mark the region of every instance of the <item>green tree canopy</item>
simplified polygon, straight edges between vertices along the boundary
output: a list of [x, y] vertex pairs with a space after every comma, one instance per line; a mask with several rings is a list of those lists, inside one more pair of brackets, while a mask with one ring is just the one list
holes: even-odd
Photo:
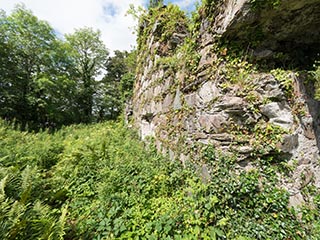
[[55, 64], [52, 49], [56, 48], [56, 40], [54, 31], [47, 22], [40, 20], [29, 11], [22, 5], [18, 5], [10, 16], [1, 13], [0, 18], [0, 33], [1, 37], [0, 41], [1, 55], [0, 59], [1, 73], [1, 95], [2, 97], [0, 102], [2, 111], [1, 116], [9, 119], [16, 118], [21, 124], [24, 129], [27, 123], [45, 122], [45, 113], [42, 113], [46, 101], [42, 87], [44, 78], [48, 77], [51, 73]]
[[[83, 28], [65, 36], [65, 40], [59, 39], [56, 35], [54, 30], [47, 22], [40, 20], [22, 5], [17, 5], [12, 14], [8, 15], [3, 11], [0, 12], [0, 117], [16, 123], [23, 129], [35, 130], [51, 127], [55, 128], [64, 125], [83, 122], [88, 123], [93, 121], [114, 118], [118, 117], [121, 112], [124, 97], [124, 91], [131, 92], [128, 88], [132, 87], [133, 77], [129, 72], [134, 69], [133, 64], [128, 61], [129, 54], [125, 52], [115, 51], [115, 57], [108, 57], [109, 53], [101, 38], [101, 33], [90, 28]], [[98, 80], [103, 77], [102, 73], [106, 73], [104, 79]]]
[[96, 79], [101, 73], [101, 71], [105, 69], [105, 65], [109, 53], [107, 49], [101, 39], [101, 35], [100, 31], [95, 31], [91, 28], [85, 28], [76, 30], [73, 34], [66, 35], [66, 38], [73, 50], [73, 57], [75, 60], [75, 69], [78, 86], [78, 98], [79, 106], [82, 112], [81, 113], [82, 117], [81, 122], [88, 122], [92, 121], [94, 104], [94, 95], [97, 90], [97, 83]]
[[106, 65], [107, 72], [104, 77], [100, 83], [100, 93], [99, 97], [98, 114], [100, 119], [116, 119], [122, 112], [124, 103], [127, 99], [131, 97], [132, 93], [133, 83], [134, 79], [135, 63], [135, 51], [129, 53], [126, 51], [120, 51], [116, 50], [114, 53], [114, 56], [108, 58]]
[[161, 6], [165, 3], [164, 2], [163, 0], [150, 0], [149, 3], [149, 8], [153, 8]]

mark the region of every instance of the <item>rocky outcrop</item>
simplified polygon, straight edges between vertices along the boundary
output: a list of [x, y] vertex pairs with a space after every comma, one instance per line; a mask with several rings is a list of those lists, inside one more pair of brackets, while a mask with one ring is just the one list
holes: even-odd
[[[212, 27], [210, 34], [213, 40], [216, 36], [220, 36], [227, 41], [236, 41], [238, 45], [242, 45], [243, 49], [250, 49], [253, 56], [257, 59], [265, 59], [276, 58], [281, 53], [288, 54], [288, 61], [299, 66], [312, 63], [320, 49], [319, 43], [320, 35], [319, 27], [320, 25], [320, 0], [307, 0], [303, 1], [299, 0], [263, 1], [241, 0], [225, 0], [220, 4], [215, 13], [215, 19], [211, 25]], [[202, 23], [206, 25], [207, 19]], [[208, 38], [208, 34], [204, 35]]]
[[[178, 42], [174, 40], [174, 34], [164, 42], [154, 41], [151, 35], [146, 42], [147, 49], [140, 55], [140, 71], [138, 72], [133, 101], [133, 121], [142, 138], [153, 137], [159, 150], [182, 162], [194, 157], [191, 152], [194, 145], [201, 144], [211, 145], [225, 154], [237, 154], [239, 168], [245, 170], [251, 168], [250, 163], [251, 159], [274, 155], [281, 161], [296, 168], [288, 177], [283, 177], [281, 183], [291, 194], [290, 205], [298, 205], [303, 202], [302, 189], [311, 182], [320, 189], [319, 142], [320, 120], [319, 115], [320, 103], [313, 99], [312, 86], [305, 84], [306, 75], [299, 75], [291, 71], [273, 71], [263, 72], [250, 69], [251, 65], [242, 59], [231, 62], [227, 59], [228, 51], [217, 47], [217, 41], [221, 39], [256, 46], [252, 50], [256, 57], [264, 58], [284, 50], [290, 50], [282, 46], [297, 46], [303, 43], [303, 48], [298, 49], [308, 56], [309, 50], [318, 51], [319, 34], [320, 1], [312, 0], [305, 1], [291, 0], [283, 0], [280, 5], [253, 5], [251, 0], [225, 0], [210, 13], [205, 13], [200, 20], [199, 35], [197, 39], [196, 59], [189, 62], [198, 64], [191, 69], [187, 69], [183, 55], [179, 52], [163, 56], [163, 46], [172, 46], [172, 40], [176, 49], [185, 44], [182, 40], [187, 34], [180, 36]], [[251, 39], [250, 30], [260, 30], [264, 37], [258, 41]], [[156, 29], [157, 22], [149, 29]]]

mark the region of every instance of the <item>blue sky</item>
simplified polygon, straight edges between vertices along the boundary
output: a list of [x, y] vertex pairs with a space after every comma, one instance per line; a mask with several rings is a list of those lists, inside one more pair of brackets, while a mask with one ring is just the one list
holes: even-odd
[[182, 10], [190, 12], [191, 11], [195, 10], [196, 2], [200, 2], [200, 0], [188, 0], [190, 1], [186, 0], [168, 0], [163, 2], [166, 4], [171, 3], [172, 3], [176, 4], [180, 6]]
[[[125, 16], [130, 4], [137, 6], [146, 6], [149, 0], [0, 0], [0, 8], [5, 10], [9, 15], [15, 5], [21, 2], [37, 16], [41, 19], [49, 22], [51, 26], [55, 28], [56, 32], [63, 34], [71, 33], [76, 29], [83, 27], [90, 27], [101, 30], [102, 38], [108, 49], [112, 52], [115, 50], [131, 50], [135, 45], [136, 36], [133, 34], [133, 30], [136, 25], [135, 20], [130, 16]], [[195, 3], [199, 0], [166, 0], [165, 5], [169, 2], [179, 5], [184, 11], [189, 11], [195, 7]]]

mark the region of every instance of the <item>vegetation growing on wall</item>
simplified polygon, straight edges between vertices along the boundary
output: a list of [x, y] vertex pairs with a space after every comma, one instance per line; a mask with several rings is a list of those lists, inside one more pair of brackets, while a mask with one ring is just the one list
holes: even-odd
[[[211, 58], [210, 62], [199, 64], [200, 59], [203, 55], [199, 54], [199, 50], [204, 48], [201, 44], [200, 28], [203, 20], [212, 17], [215, 13], [212, 9], [216, 9], [220, 7], [221, 1], [203, 1], [201, 6], [199, 6], [197, 12], [191, 14], [192, 17], [186, 21], [186, 17], [177, 8], [170, 5], [166, 7], [151, 8], [148, 13], [142, 15], [140, 22], [140, 26], [138, 38], [140, 56], [138, 63], [137, 72], [141, 74], [145, 71], [149, 74], [143, 77], [149, 78], [160, 69], [164, 69], [165, 77], [173, 77], [168, 90], [160, 96], [155, 96], [154, 100], [163, 100], [166, 94], [175, 95], [177, 89], [186, 93], [194, 91], [206, 80], [211, 79], [226, 93], [233, 91], [235, 96], [244, 97], [248, 103], [248, 107], [254, 113], [259, 111], [258, 106], [264, 104], [269, 103], [274, 99], [262, 98], [257, 95], [257, 82], [253, 83], [258, 73], [262, 70], [271, 75], [277, 81], [287, 100], [294, 109], [300, 108], [300, 113], [303, 114], [303, 108], [294, 98], [294, 76], [299, 75], [293, 71], [287, 70], [286, 60], [286, 56], [281, 53], [277, 53], [275, 59], [266, 62], [252, 60], [252, 54], [249, 50], [249, 46], [245, 49], [236, 43], [225, 42], [225, 39], [215, 39], [215, 42], [211, 42], [211, 47], [206, 54]], [[165, 128], [175, 136], [181, 134], [182, 126], [172, 126], [172, 122], [178, 119], [187, 118], [192, 111], [182, 101], [182, 109], [168, 112], [169, 120], [169, 124]], [[278, 1], [265, 1], [267, 2], [252, 1], [251, 5], [262, 7], [268, 5], [277, 6], [282, 2]], [[182, 33], [186, 33], [179, 43], [174, 49], [169, 47], [174, 40], [171, 37], [176, 34]], [[246, 137], [251, 140], [256, 130], [242, 129], [239, 134], [242, 132], [250, 133]], [[265, 140], [263, 137], [254, 144], [264, 149]], [[278, 142], [286, 131], [278, 131], [275, 138]], [[162, 78], [152, 83], [145, 91], [153, 88], [155, 84], [161, 84]], [[281, 68], [272, 61], [278, 61], [283, 63], [286, 69]], [[311, 73], [317, 79], [317, 69]], [[168, 46], [164, 54], [161, 51]], [[275, 146], [268, 149], [273, 152]], [[147, 68], [151, 65], [154, 67], [151, 70]], [[262, 127], [262, 129], [268, 128], [266, 125]], [[259, 32], [255, 32], [254, 35], [259, 35]], [[208, 11], [212, 12], [211, 16]]]
[[267, 0], [263, 1], [259, 0], [251, 0], [249, 1], [252, 7], [253, 8], [257, 10], [260, 9], [261, 11], [261, 9], [270, 7], [271, 8], [275, 8], [279, 5], [281, 4], [281, 0]]
[[[136, 96], [143, 99], [143, 108], [152, 102], [163, 104], [167, 99], [172, 100], [168, 109], [156, 113], [165, 118], [154, 123], [161, 125], [155, 130], [156, 137], [163, 149], [170, 149], [171, 153], [176, 153], [175, 157], [187, 164], [191, 162], [197, 166], [206, 164], [212, 182], [204, 188], [218, 198], [217, 206], [221, 203], [227, 211], [213, 210], [216, 216], [221, 214], [221, 220], [216, 223], [227, 239], [283, 239], [287, 238], [298, 239], [308, 238], [303, 232], [305, 227], [309, 229], [311, 238], [317, 239], [318, 218], [313, 207], [304, 213], [304, 206], [300, 210], [288, 208], [289, 194], [286, 190], [277, 188], [281, 177], [291, 174], [295, 167], [280, 149], [284, 135], [290, 135], [296, 123], [292, 124], [292, 129], [285, 129], [272, 123], [262, 113], [260, 107], [269, 103], [287, 101], [296, 116], [301, 117], [305, 107], [300, 105], [294, 95], [294, 80], [298, 75], [291, 67], [289, 56], [280, 52], [275, 54], [274, 59], [262, 61], [253, 60], [249, 47], [256, 47], [255, 42], [246, 48], [217, 38], [211, 42], [208, 36], [201, 36], [200, 31], [210, 34], [210, 29], [204, 30], [204, 22], [213, 20], [221, 1], [203, 1], [198, 13], [192, 14], [193, 18], [186, 22], [188, 32], [175, 48], [171, 48], [163, 54], [161, 50], [172, 42], [172, 38], [161, 38], [167, 28], [158, 28], [156, 19], [150, 20], [157, 14], [143, 15], [145, 24], [139, 34], [139, 47], [143, 50], [137, 71], [144, 78], [139, 78], [150, 84]], [[232, 112], [241, 115], [241, 110], [237, 113], [237, 109], [231, 109], [228, 113], [230, 117], [226, 127], [222, 132], [231, 137], [230, 144], [218, 141], [227, 152], [221, 153], [210, 145], [215, 143], [215, 132], [196, 130], [197, 136], [192, 136], [193, 130], [187, 129], [199, 127], [199, 114], [215, 114], [215, 102], [222, 103], [224, 95], [235, 96], [244, 100], [245, 112], [257, 117], [251, 125], [240, 121], [247, 116], [232, 117]], [[186, 102], [186, 97], [199, 96], [199, 89], [205, 82], [212, 82], [223, 92], [210, 102], [202, 103], [193, 99], [190, 104]], [[259, 92], [259, 80], [264, 81], [262, 75], [267, 76], [277, 87], [282, 96], [265, 96]], [[252, 1], [252, 6], [257, 9], [268, 8], [275, 8], [281, 3], [278, 1]], [[170, 86], [163, 91], [160, 96], [150, 96], [156, 85], [164, 86], [168, 81]], [[190, 142], [196, 142], [202, 140], [210, 146], [203, 151], [203, 146], [193, 146]], [[253, 30], [257, 43], [261, 36], [258, 28]], [[313, 188], [312, 197], [316, 203], [319, 191]], [[201, 209], [197, 212], [204, 220], [207, 212]], [[176, 18], [167, 18], [165, 26], [175, 22]], [[165, 76], [153, 81], [153, 76], [158, 76], [162, 70]], [[238, 152], [242, 146], [247, 152], [245, 157]], [[279, 219], [280, 215], [290, 221], [283, 224]], [[296, 230], [290, 231], [283, 230], [289, 225]], [[160, 9], [158, 14], [162, 14], [169, 9]], [[262, 219], [258, 216], [261, 211], [265, 214]], [[208, 150], [209, 158], [208, 162], [205, 157]], [[240, 187], [229, 190], [239, 183]], [[313, 206], [312, 200], [306, 204]], [[295, 222], [302, 214], [299, 223]], [[317, 69], [311, 73], [317, 75]], [[310, 216], [311, 222], [305, 222]], [[283, 229], [275, 232], [271, 229]], [[185, 123], [194, 119], [193, 123]], [[247, 186], [247, 190], [240, 189]], [[192, 107], [191, 104], [200, 104]]]
[[311, 80], [314, 82], [315, 86], [315, 98], [318, 100], [320, 100], [320, 62], [316, 62], [314, 66], [314, 70], [309, 72]]

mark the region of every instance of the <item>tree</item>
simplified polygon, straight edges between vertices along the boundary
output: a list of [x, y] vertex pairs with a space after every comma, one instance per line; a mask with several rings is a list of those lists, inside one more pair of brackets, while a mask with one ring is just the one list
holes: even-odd
[[75, 62], [75, 78], [77, 79], [78, 105], [81, 116], [81, 121], [87, 123], [92, 121], [93, 112], [94, 106], [94, 96], [97, 91], [97, 83], [96, 78], [101, 72], [105, 68], [105, 64], [109, 53], [101, 39], [101, 35], [100, 31], [95, 31], [91, 28], [85, 28], [76, 30], [73, 34], [67, 35], [66, 34], [66, 38], [73, 50], [73, 54], [72, 56]]
[[157, 7], [162, 6], [164, 5], [164, 1], [162, 0], [150, 0], [149, 3], [149, 8], [153, 8]]
[[107, 72], [102, 80], [100, 84], [100, 92], [99, 99], [100, 105], [98, 105], [98, 113], [99, 119], [116, 119], [122, 112], [124, 103], [127, 99], [131, 97], [131, 92], [132, 92], [135, 67], [135, 57], [134, 52], [129, 53], [126, 51], [121, 52], [117, 50], [114, 52], [114, 56], [108, 58], [106, 65]]
[[62, 125], [66, 125], [80, 122], [80, 115], [77, 103], [77, 88], [76, 81], [72, 78], [75, 74], [75, 60], [71, 57], [72, 53], [72, 50], [69, 45], [61, 40], [56, 40], [53, 46], [51, 57], [52, 60], [50, 70], [41, 74], [41, 77], [38, 81], [38, 89], [40, 89], [42, 94], [42, 98], [45, 104], [44, 107], [47, 125], [58, 127]]
[[56, 39], [53, 30], [48, 23], [40, 20], [36, 17], [22, 5], [18, 5], [10, 16], [6, 16], [3, 12], [0, 15], [0, 49], [1, 47], [0, 64], [1, 71], [0, 76], [0, 82], [1, 88], [0, 93], [1, 97], [0, 102], [1, 112], [1, 116], [7, 119], [16, 119], [21, 125], [23, 129], [29, 124], [34, 125], [40, 122], [45, 122], [45, 114], [43, 113], [45, 100], [42, 95], [43, 91], [39, 87], [39, 80], [50, 71], [52, 65], [52, 50]]
[[58, 127], [64, 124], [68, 124], [79, 122], [79, 112], [76, 99], [76, 85], [72, 78], [75, 74], [75, 62], [72, 56], [73, 51], [70, 45], [61, 40], [57, 39], [53, 29], [47, 22], [40, 20], [22, 5], [17, 5], [12, 14], [8, 16], [2, 11], [0, 15], [0, 117], [9, 120], [13, 120], [20, 124], [22, 129], [26, 129], [27, 124], [30, 130], [36, 130], [40, 128], [54, 127]]
[[133, 93], [133, 88], [135, 79], [135, 75], [137, 64], [136, 62], [137, 58], [137, 50], [132, 50], [127, 56], [125, 60], [125, 63], [127, 72], [122, 76], [120, 84], [120, 89], [123, 103], [125, 103], [131, 100]]
[[[135, 55], [127, 52], [116, 51], [114, 56], [108, 58], [108, 51], [102, 41], [100, 32], [87, 28], [77, 30], [72, 34], [66, 36], [66, 42], [57, 38], [52, 27], [46, 22], [40, 20], [36, 17], [22, 5], [18, 5], [10, 16], [6, 16], [5, 11], [0, 11], [0, 117], [16, 122], [21, 125], [23, 129], [37, 130], [41, 128], [53, 127], [82, 122], [89, 123], [96, 119], [116, 119], [122, 111], [124, 100], [131, 97], [135, 65]], [[96, 80], [101, 75], [102, 70], [108, 70], [101, 82]]]

